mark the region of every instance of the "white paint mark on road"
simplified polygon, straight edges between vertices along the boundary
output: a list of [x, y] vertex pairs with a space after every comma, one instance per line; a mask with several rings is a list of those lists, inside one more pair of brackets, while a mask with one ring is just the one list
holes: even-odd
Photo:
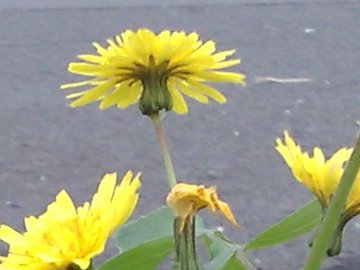
[[286, 78], [268, 77], [255, 77], [255, 83], [261, 83], [268, 82], [285, 84], [290, 83], [308, 83], [312, 81], [312, 79], [303, 77], [304, 78]]

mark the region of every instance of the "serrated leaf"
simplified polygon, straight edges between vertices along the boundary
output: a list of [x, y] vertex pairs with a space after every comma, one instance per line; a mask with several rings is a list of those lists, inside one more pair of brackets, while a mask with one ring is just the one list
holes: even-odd
[[308, 232], [318, 225], [321, 219], [322, 213], [321, 207], [317, 200], [313, 200], [307, 204], [285, 218], [268, 229], [261, 233], [252, 240], [246, 244], [244, 250], [248, 251], [267, 247], [276, 245], [282, 243], [300, 236]]
[[158, 239], [160, 240], [151, 241], [144, 244], [138, 246], [110, 259], [97, 268], [97, 270], [108, 270], [125, 269], [148, 270], [152, 270], [156, 268], [158, 264], [164, 260], [173, 250], [173, 243], [172, 239]]

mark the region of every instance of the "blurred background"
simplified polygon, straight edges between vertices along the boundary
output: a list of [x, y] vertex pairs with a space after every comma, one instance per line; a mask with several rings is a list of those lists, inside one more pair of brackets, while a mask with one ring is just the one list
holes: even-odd
[[[219, 50], [235, 48], [243, 63], [232, 70], [247, 74], [247, 87], [227, 84], [215, 86], [228, 97], [228, 103], [204, 105], [189, 101], [189, 114], [182, 117], [170, 112], [164, 123], [178, 179], [206, 185], [216, 185], [221, 198], [229, 203], [244, 230], [236, 230], [220, 218], [205, 215], [206, 224], [211, 227], [223, 226], [226, 235], [242, 244], [313, 198], [310, 193], [295, 180], [274, 149], [274, 141], [287, 129], [297, 142], [309, 151], [315, 146], [320, 146], [328, 156], [342, 146], [351, 146], [360, 130], [360, 78], [359, 74], [360, 58], [360, 1], [313, 1], [309, 0], [257, 1], [160, 1], [52, 1], [24, 1], [0, 1], [0, 46], [1, 50], [0, 73], [0, 222], [22, 230], [24, 216], [41, 214], [60, 189], [66, 189], [78, 205], [91, 197], [103, 173], [115, 171], [121, 175], [128, 170], [142, 171], [141, 199], [132, 219], [164, 204], [168, 189], [158, 145], [151, 122], [140, 114], [136, 106], [126, 110], [112, 109], [101, 111], [94, 105], [76, 109], [69, 108], [65, 96], [68, 92], [59, 89], [59, 85], [81, 79], [67, 73], [67, 66], [79, 54], [96, 52], [90, 44], [95, 41], [105, 45], [107, 39], [127, 29], [149, 28], [157, 32], [165, 29], [199, 33], [202, 40], [214, 40]], [[307, 251], [308, 235], [277, 247], [248, 253], [258, 269], [275, 270], [300, 269]], [[348, 224], [344, 238], [343, 252], [340, 257], [327, 261], [324, 269], [357, 269], [360, 262], [360, 220], [355, 218]], [[112, 255], [115, 249], [111, 243], [105, 257]], [[6, 254], [6, 245], [1, 245], [1, 253]]]

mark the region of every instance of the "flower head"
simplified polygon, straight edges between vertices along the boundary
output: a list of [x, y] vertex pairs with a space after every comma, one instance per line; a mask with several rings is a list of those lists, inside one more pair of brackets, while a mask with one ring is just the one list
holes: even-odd
[[157, 35], [147, 29], [140, 29], [135, 32], [129, 30], [108, 40], [108, 44], [105, 48], [97, 43], [92, 43], [97, 51], [97, 55], [81, 55], [77, 56], [84, 62], [69, 63], [69, 72], [80, 75], [90, 77], [90, 79], [81, 82], [62, 85], [62, 89], [84, 86], [91, 86], [87, 90], [68, 95], [67, 98], [77, 98], [70, 105], [76, 107], [99, 101], [101, 110], [114, 106], [125, 108], [139, 101], [139, 107], [143, 114], [150, 115], [161, 110], [172, 110], [179, 114], [185, 114], [188, 110], [183, 94], [202, 103], [208, 103], [208, 97], [220, 103], [224, 103], [226, 99], [220, 92], [203, 82], [227, 82], [244, 84], [244, 75], [238, 73], [219, 71], [219, 70], [239, 64], [240, 59], [225, 60], [236, 51], [232, 50], [217, 52], [213, 41], [202, 42], [196, 33], [172, 32], [165, 30]]
[[[276, 149], [290, 168], [295, 178], [309, 189], [318, 199], [323, 208], [327, 208], [344, 171], [344, 166], [350, 157], [353, 149], [343, 148], [335, 152], [330, 158], [326, 160], [321, 150], [317, 146], [313, 150], [313, 155], [311, 156], [307, 153], [302, 151], [300, 146], [296, 145], [293, 139], [289, 135], [286, 130], [284, 133], [284, 141], [278, 138], [276, 141]], [[345, 210], [346, 215], [351, 217], [360, 213], [360, 171], [347, 200]]]
[[140, 186], [139, 175], [133, 177], [132, 173], [128, 171], [120, 184], [116, 184], [116, 173], [106, 174], [100, 182], [97, 193], [93, 196], [91, 203], [87, 202], [80, 207], [76, 208], [67, 192], [63, 190], [56, 197], [55, 201], [48, 206], [46, 212], [38, 217], [31, 216], [24, 219], [26, 231], [22, 234], [5, 225], [0, 226], [0, 239], [9, 245], [8, 257], [0, 257], [0, 270], [43, 270], [76, 269], [84, 270], [90, 268], [92, 258], [103, 252], [108, 237], [115, 229], [126, 221], [133, 211], [138, 199], [137, 191]]
[[182, 230], [187, 219], [188, 219], [195, 215], [200, 209], [206, 208], [213, 214], [218, 211], [232, 224], [238, 226], [233, 214], [228, 204], [218, 199], [218, 196], [215, 187], [206, 188], [201, 185], [193, 185], [184, 183], [180, 183], [173, 187], [173, 188], [167, 197], [167, 203], [172, 209], [176, 217], [180, 217], [182, 222], [181, 221], [180, 230]]

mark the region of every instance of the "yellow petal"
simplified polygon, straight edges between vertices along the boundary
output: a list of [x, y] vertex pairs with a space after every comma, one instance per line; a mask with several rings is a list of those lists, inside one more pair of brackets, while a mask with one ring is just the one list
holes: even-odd
[[206, 55], [210, 55], [216, 50], [214, 42], [210, 40], [205, 43], [195, 51], [194, 52], [192, 56]]
[[1, 225], [0, 228], [0, 239], [5, 242], [8, 243], [14, 243], [18, 244], [23, 242], [23, 236], [19, 233], [10, 227], [6, 225]]
[[225, 50], [227, 51], [223, 51], [213, 54], [212, 58], [213, 57], [217, 63], [218, 62], [219, 62], [224, 60], [229, 56], [233, 55], [235, 52], [235, 50]]
[[240, 63], [240, 59], [234, 59], [236, 60], [231, 60], [227, 61], [219, 62], [215, 64], [210, 68], [212, 69], [221, 69], [229, 67], [236, 65]]
[[222, 201], [218, 201], [217, 204], [219, 210], [222, 214], [229, 222], [235, 226], [239, 226], [236, 221], [234, 216], [228, 204]]
[[64, 89], [64, 90], [66, 89], [80, 87], [91, 84], [92, 82], [92, 80], [87, 80], [85, 81], [78, 82], [72, 83], [64, 84], [60, 86], [60, 89]]
[[87, 54], [82, 54], [84, 55], [78, 55], [78, 58], [87, 62], [93, 63], [95, 64], [99, 64], [104, 63], [104, 58], [100, 56]]
[[213, 88], [197, 82], [193, 81], [189, 81], [190, 85], [191, 85], [194, 87], [194, 91], [195, 90], [206, 96], [208, 96], [214, 100], [221, 104], [226, 102], [226, 99], [224, 95], [220, 92]]
[[119, 86], [120, 87], [115, 90], [119, 92], [114, 99], [114, 103], [116, 104], [118, 108], [124, 109], [133, 104], [137, 102], [139, 99], [143, 90], [142, 85], [140, 82], [135, 82], [131, 84], [125, 84], [125, 83]]
[[99, 44], [96, 42], [95, 41], [92, 45], [95, 47], [99, 55], [103, 56], [107, 56], [108, 55], [108, 51]]
[[176, 88], [172, 82], [168, 82], [169, 87], [168, 85], [169, 90], [173, 103], [173, 105], [172, 110], [176, 113], [180, 115], [186, 114], [188, 113], [188, 109], [187, 104], [182, 95]]
[[226, 82], [239, 83], [243, 85], [245, 85], [245, 80], [244, 82], [245, 76], [242, 74], [231, 72], [222, 72], [218, 71], [214, 72], [213, 71], [209, 71], [207, 72], [199, 72], [199, 74], [195, 74], [200, 78], [213, 82]]
[[85, 258], [86, 259], [82, 258], [80, 259], [76, 259], [72, 262], [74, 263], [80, 267], [80, 269], [88, 269], [89, 266], [91, 261], [89, 260], [91, 259]]
[[174, 86], [175, 84], [175, 87], [187, 96], [201, 103], [207, 103], [209, 102], [207, 97], [201, 93], [194, 91], [191, 89], [190, 89], [188, 84], [182, 81], [175, 81]]
[[[76, 217], [76, 209], [71, 198], [67, 193], [66, 191], [62, 190], [61, 190], [56, 197], [54, 202], [48, 205], [46, 214], [41, 215], [39, 219], [44, 219], [48, 218], [56, 220], [59, 218], [61, 219], [63, 218], [67, 218], [71, 219], [75, 217]], [[60, 218], [59, 213], [63, 213], [61, 217]]]
[[116, 187], [113, 198], [112, 203], [113, 210], [116, 212], [110, 217], [114, 227], [125, 222], [129, 217], [133, 211], [136, 205], [138, 200], [138, 196], [137, 192], [141, 185], [140, 178], [140, 174], [137, 174], [133, 179], [133, 175], [129, 170], [124, 176], [122, 180], [120, 185]]
[[74, 73], [87, 76], [92, 76], [103, 70], [103, 67], [98, 65], [91, 64], [85, 63], [70, 63], [68, 67], [68, 71], [72, 73]]
[[[89, 90], [85, 92], [84, 93], [81, 97], [70, 104], [71, 107], [78, 107], [86, 105], [92, 102], [96, 101], [100, 98], [115, 85], [115, 81], [108, 81]], [[69, 95], [68, 98], [70, 98], [74, 97], [73, 95]]]
[[97, 191], [93, 197], [93, 198], [91, 202], [90, 212], [94, 209], [102, 209], [111, 202], [115, 187], [116, 181], [117, 180], [116, 173], [109, 173], [104, 175], [98, 187]]

